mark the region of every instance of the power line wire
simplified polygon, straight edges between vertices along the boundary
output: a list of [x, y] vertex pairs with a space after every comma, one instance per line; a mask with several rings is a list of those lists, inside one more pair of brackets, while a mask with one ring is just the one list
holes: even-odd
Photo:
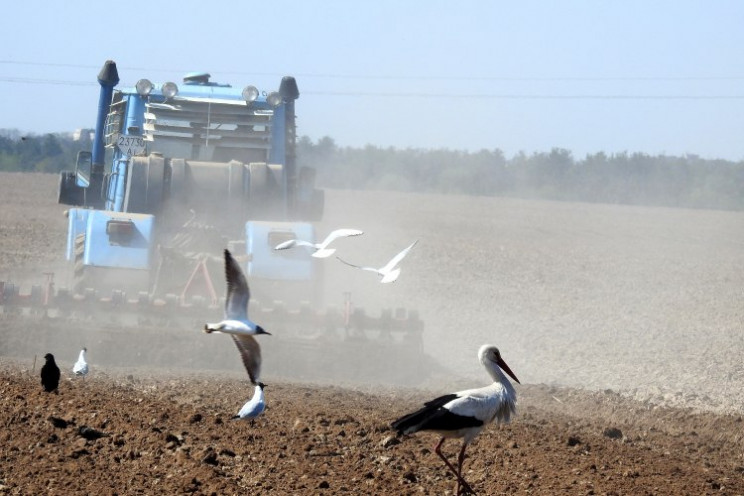
[[[634, 95], [610, 94], [571, 94], [567, 95], [551, 94], [520, 94], [498, 93], [429, 93], [407, 92], [366, 92], [305, 90], [302, 94], [319, 96], [336, 97], [385, 98], [450, 99], [468, 99], [535, 100], [740, 100], [744, 99], [744, 95], [664, 95], [638, 94]], [[0, 83], [53, 85], [72, 86], [98, 86], [95, 81], [78, 81], [9, 77], [0, 77]]]
[[8, 77], [0, 76], [0, 82], [5, 82], [23, 84], [40, 84], [74, 86], [96, 86], [98, 85], [96, 81], [84, 81], [86, 82], [79, 81], [61, 80], [20, 77]]
[[[579, 82], [656, 81], [737, 81], [744, 80], [744, 76], [477, 76], [395, 75], [334, 74], [330, 73], [296, 73], [294, 76], [308, 78], [348, 79], [385, 80], [429, 80], [452, 81], [507, 81], [522, 82], [531, 81], [542, 82], [556, 81]], [[101, 66], [60, 63], [0, 60], [0, 64], [51, 67], [60, 67], [99, 70]], [[192, 70], [182, 70], [123, 66], [121, 69], [142, 72], [154, 72], [184, 74]], [[280, 77], [287, 74], [265, 72], [229, 71], [213, 71], [223, 74], [228, 74], [254, 76], [265, 76]]]
[[557, 95], [545, 94], [500, 94], [452, 93], [396, 93], [358, 92], [304, 91], [305, 94], [324, 96], [376, 97], [415, 98], [433, 98], [438, 99], [451, 98], [474, 99], [500, 99], [521, 100], [525, 99], [538, 100], [737, 100], [744, 99], [744, 95], [630, 95], [610, 94], [606, 95], [594, 94]]

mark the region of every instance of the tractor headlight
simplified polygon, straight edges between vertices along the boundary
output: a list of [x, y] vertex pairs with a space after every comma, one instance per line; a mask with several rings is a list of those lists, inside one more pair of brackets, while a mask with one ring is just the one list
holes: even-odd
[[145, 97], [149, 95], [153, 89], [153, 85], [151, 81], [147, 79], [140, 79], [136, 84], [136, 91], [140, 96]]
[[282, 96], [277, 92], [272, 92], [268, 94], [267, 99], [267, 103], [272, 107], [278, 107], [282, 102]]
[[166, 99], [170, 99], [174, 97], [178, 94], [178, 87], [175, 83], [171, 82], [167, 82], [162, 85], [162, 94]]
[[244, 100], [248, 103], [252, 103], [258, 98], [259, 94], [259, 90], [255, 86], [249, 85], [244, 88], [242, 92], [242, 96]]

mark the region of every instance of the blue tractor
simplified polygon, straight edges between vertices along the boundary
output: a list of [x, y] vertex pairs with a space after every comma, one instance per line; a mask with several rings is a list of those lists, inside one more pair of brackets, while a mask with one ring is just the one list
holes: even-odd
[[280, 282], [283, 296], [296, 290], [298, 300], [308, 300], [322, 293], [316, 286], [323, 280], [310, 259], [272, 252], [271, 247], [292, 237], [315, 239], [312, 222], [322, 218], [324, 199], [323, 191], [315, 188], [315, 170], [296, 166], [295, 102], [300, 95], [294, 77], [283, 77], [277, 91], [261, 92], [254, 86], [239, 88], [210, 81], [209, 73], [189, 73], [180, 85], [173, 82], [155, 84], [143, 78], [132, 88], [116, 88], [119, 80], [115, 62], [107, 61], [99, 74], [100, 94], [92, 152], [79, 151], [75, 171], [61, 172], [58, 202], [73, 206], [67, 212], [69, 222], [66, 257], [74, 266], [74, 294], [112, 295], [113, 299], [165, 299], [166, 295], [176, 295], [182, 305], [191, 297], [215, 297], [214, 289], [193, 284], [201, 266], [221, 256], [221, 249], [229, 245], [245, 263], [250, 280], [267, 280], [254, 286], [265, 290], [265, 299], [273, 299], [270, 288]]

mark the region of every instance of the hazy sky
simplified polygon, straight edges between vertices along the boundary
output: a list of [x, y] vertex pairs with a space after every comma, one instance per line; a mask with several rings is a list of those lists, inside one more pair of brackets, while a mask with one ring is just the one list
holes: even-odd
[[275, 90], [282, 75], [295, 75], [302, 95], [297, 105], [299, 133], [315, 140], [330, 135], [340, 146], [382, 146], [476, 150], [501, 148], [509, 157], [520, 151], [531, 153], [559, 147], [571, 150], [577, 158], [600, 151], [679, 155], [689, 153], [709, 158], [744, 160], [744, 1], [717, 1], [467, 1], [238, 1], [121, 3], [93, 1], [48, 2], [8, 0], [0, 24], [0, 127], [38, 133], [67, 131], [94, 125], [98, 96], [97, 73], [107, 58], [117, 62], [122, 85], [131, 86], [140, 78], [179, 82], [187, 71], [209, 71], [215, 81]]

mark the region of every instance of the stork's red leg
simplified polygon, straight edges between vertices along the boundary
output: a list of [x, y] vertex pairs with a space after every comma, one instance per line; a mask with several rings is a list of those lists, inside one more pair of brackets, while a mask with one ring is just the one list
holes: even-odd
[[[465, 451], [468, 443], [463, 443], [458, 458], [458, 490], [457, 495], [460, 496], [459, 480], [464, 480], [461, 475], [462, 469], [463, 464], [465, 456]], [[474, 494], [475, 494], [470, 487], [466, 483], [467, 490]]]
[[[444, 436], [435, 447], [435, 452], [444, 462], [450, 470], [456, 477], [458, 482], [458, 496], [460, 492], [460, 485], [464, 486], [467, 491], [474, 495], [477, 493], [473, 490], [470, 486], [462, 477], [459, 472], [455, 468], [446, 458], [441, 451], [441, 447], [445, 440]], [[467, 444], [463, 444], [463, 448], [461, 450], [461, 455], [464, 459], [464, 450]]]

